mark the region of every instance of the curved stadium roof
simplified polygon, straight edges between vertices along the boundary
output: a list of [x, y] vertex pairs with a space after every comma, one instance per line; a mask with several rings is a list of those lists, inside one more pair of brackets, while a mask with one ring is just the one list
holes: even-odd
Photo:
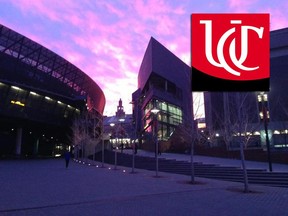
[[[4, 58], [0, 61], [1, 69], [6, 67], [6, 69], [14, 65], [5, 65], [5, 57], [9, 58], [13, 57], [15, 61], [21, 62], [34, 70], [37, 70], [37, 73], [41, 72], [42, 78], [35, 79], [35, 72], [32, 77], [30, 69], [18, 67], [17, 70], [21, 70], [17, 75], [2, 71], [0, 73], [0, 80], [10, 84], [15, 84], [32, 89], [37, 89], [40, 91], [45, 91], [52, 94], [72, 100], [86, 99], [89, 103], [89, 109], [95, 109], [98, 113], [103, 114], [105, 103], [105, 97], [103, 92], [101, 89], [91, 78], [78, 68], [63, 58], [46, 48], [24, 36], [0, 24], [0, 55]], [[54, 80], [58, 80], [59, 85], [55, 87], [55, 81], [49, 84], [49, 80]]]

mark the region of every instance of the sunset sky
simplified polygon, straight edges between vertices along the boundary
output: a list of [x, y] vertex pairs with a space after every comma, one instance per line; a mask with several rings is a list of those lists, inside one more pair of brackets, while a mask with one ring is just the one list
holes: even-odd
[[114, 115], [119, 100], [121, 97], [126, 113], [131, 113], [131, 95], [137, 88], [137, 76], [142, 59], [150, 38], [152, 36], [190, 66], [190, 18], [192, 13], [270, 13], [271, 30], [288, 27], [288, 0], [251, 0], [247, 1], [235, 0], [131, 0], [0, 0], [0, 23], [20, 33], [37, 42], [63, 57], [92, 77], [104, 92], [106, 99], [105, 115]]

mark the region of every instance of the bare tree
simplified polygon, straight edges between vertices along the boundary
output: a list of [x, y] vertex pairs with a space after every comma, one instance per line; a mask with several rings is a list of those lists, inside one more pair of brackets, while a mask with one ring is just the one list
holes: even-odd
[[194, 108], [190, 111], [194, 110], [192, 114], [192, 119], [190, 115], [186, 116], [183, 116], [183, 122], [177, 126], [177, 127], [173, 135], [175, 135], [172, 137], [177, 137], [177, 143], [180, 144], [185, 145], [182, 147], [190, 148], [190, 152], [191, 160], [190, 158], [191, 166], [191, 183], [193, 184], [195, 183], [195, 179], [194, 158], [194, 147], [195, 143], [199, 140], [199, 135], [197, 125], [197, 118], [198, 118], [203, 115], [201, 114], [202, 110], [201, 109], [203, 105], [203, 100], [200, 99], [201, 95], [197, 94], [193, 94], [193, 101], [192, 103]]
[[230, 147], [231, 143], [237, 139], [238, 143], [239, 143], [240, 153], [241, 162], [243, 171], [244, 185], [244, 192], [249, 192], [248, 176], [246, 166], [244, 150], [255, 137], [254, 132], [259, 129], [260, 123], [252, 123], [251, 117], [255, 111], [256, 104], [251, 104], [250, 98], [248, 93], [243, 92], [239, 92], [234, 94], [233, 100], [229, 100], [229, 105], [232, 109], [225, 115], [225, 119], [223, 122], [224, 129], [223, 132], [223, 138], [226, 143], [226, 146]]
[[81, 158], [83, 159], [92, 154], [94, 156], [96, 149], [95, 149], [98, 145], [100, 150], [101, 146], [96, 144], [100, 143], [102, 130], [101, 129], [102, 120], [101, 116], [94, 112], [84, 112], [78, 118], [74, 119], [72, 126], [73, 140], [73, 144], [75, 148], [77, 156], [78, 157], [79, 157], [79, 153], [81, 149]]
[[190, 152], [191, 160], [190, 158], [191, 166], [191, 182], [192, 184], [195, 183], [195, 179], [194, 160], [194, 144], [197, 139], [196, 125], [193, 123], [196, 121], [191, 121], [189, 122], [183, 123], [179, 125], [178, 126], [175, 131], [175, 137], [177, 137], [179, 143], [185, 144], [187, 148], [188, 147], [190, 143]]

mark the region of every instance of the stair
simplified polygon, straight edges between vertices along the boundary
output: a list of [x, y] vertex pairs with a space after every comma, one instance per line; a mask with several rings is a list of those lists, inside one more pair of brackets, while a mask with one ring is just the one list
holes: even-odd
[[[194, 172], [196, 177], [215, 179], [227, 181], [239, 182], [243, 182], [243, 170], [239, 167], [222, 166], [213, 164], [206, 164], [195, 162], [194, 165]], [[248, 177], [248, 182], [251, 184], [257, 184], [261, 185], [279, 187], [283, 187], [288, 188], [288, 173], [282, 172], [268, 172], [262, 169], [247, 169]], [[168, 159], [158, 158], [158, 168], [159, 172], [163, 172], [179, 174], [184, 175], [191, 175], [191, 163], [186, 161], [179, 161], [172, 159]], [[135, 155], [135, 160], [134, 167], [138, 169], [155, 170], [156, 166], [155, 158]], [[118, 152], [117, 155], [117, 165], [122, 166], [128, 167], [132, 167], [132, 155]], [[111, 151], [105, 151], [104, 159], [106, 163], [110, 164], [114, 164], [115, 152]], [[94, 156], [96, 161], [102, 161], [102, 153], [98, 153]]]

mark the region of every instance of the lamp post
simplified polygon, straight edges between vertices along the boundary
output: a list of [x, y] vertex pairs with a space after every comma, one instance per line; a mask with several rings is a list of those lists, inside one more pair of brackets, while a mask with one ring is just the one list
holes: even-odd
[[158, 177], [158, 135], [157, 131], [158, 133], [157, 125], [158, 123], [157, 116], [160, 110], [155, 107], [150, 111], [153, 113], [153, 122], [154, 128], [153, 128], [155, 135], [155, 144], [156, 152], [155, 156], [156, 164], [156, 177]]
[[[138, 137], [137, 134], [137, 123], [138, 119], [135, 115], [138, 115], [137, 111], [136, 114], [133, 116], [133, 120], [135, 123], [135, 137], [134, 144], [132, 150], [132, 169], [131, 173], [135, 173], [134, 171], [135, 165], [135, 161], [136, 145], [137, 144], [136, 141]], [[133, 105], [132, 106], [136, 105], [135, 104], [135, 102], [133, 101], [129, 103]], [[132, 126], [134, 126], [133, 124], [132, 122]], [[132, 108], [133, 111], [133, 107]]]
[[102, 119], [102, 166], [100, 167], [104, 168], [104, 123]]
[[125, 120], [124, 118], [119, 118], [117, 123], [116, 124], [115, 126], [115, 123], [111, 123], [110, 126], [112, 127], [116, 126], [117, 128], [116, 129], [116, 139], [115, 148], [114, 163], [114, 170], [117, 170], [117, 153], [118, 143], [119, 137], [118, 139], [119, 133], [118, 134], [119, 130], [119, 124], [121, 128], [122, 122], [126, 121]]
[[[116, 140], [114, 154], [115, 152], [114, 157], [114, 170], [118, 169], [117, 168], [117, 148], [118, 136], [117, 127], [116, 130]], [[110, 123], [110, 126], [113, 127], [115, 126], [115, 123]]]
[[262, 94], [258, 95], [258, 101], [260, 96], [261, 105], [262, 113], [263, 117], [262, 115], [264, 126], [266, 140], [267, 152], [267, 156], [269, 167], [269, 171], [272, 172], [272, 164], [271, 160], [270, 145], [268, 130], [268, 126], [269, 116], [267, 106], [267, 94], [261, 93]]

